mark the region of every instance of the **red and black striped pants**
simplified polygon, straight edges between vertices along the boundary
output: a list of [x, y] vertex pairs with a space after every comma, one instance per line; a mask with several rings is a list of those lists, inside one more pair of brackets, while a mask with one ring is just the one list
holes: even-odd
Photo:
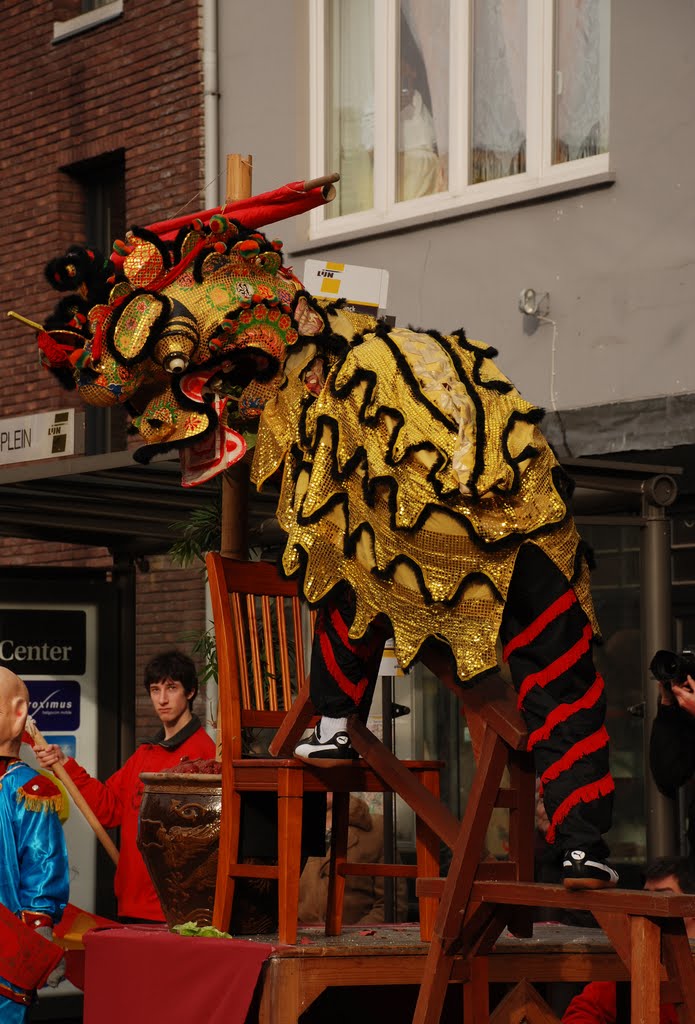
[[[502, 622], [501, 635], [504, 652], [519, 698], [519, 706], [525, 720], [550, 826], [546, 839], [561, 850], [582, 849], [604, 858], [608, 851], [602, 836], [611, 826], [613, 784], [608, 765], [608, 737], [605, 727], [606, 700], [603, 680], [595, 670], [592, 654], [593, 632], [572, 588], [548, 557], [535, 545], [524, 545], [518, 556]], [[354, 596], [346, 587], [319, 610], [311, 663], [311, 696], [318, 713], [338, 719], [356, 712], [366, 722], [387, 634], [376, 623], [359, 642], [349, 639], [348, 631], [354, 615]]]

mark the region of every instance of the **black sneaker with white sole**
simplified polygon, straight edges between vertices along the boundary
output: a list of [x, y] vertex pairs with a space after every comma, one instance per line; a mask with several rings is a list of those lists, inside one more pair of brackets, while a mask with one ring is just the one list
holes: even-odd
[[358, 754], [352, 746], [347, 731], [339, 731], [329, 739], [324, 741], [320, 740], [320, 723], [318, 724], [309, 738], [302, 740], [294, 750], [294, 756], [299, 759], [308, 763], [315, 763], [319, 766], [331, 767], [343, 765], [357, 758]]
[[596, 889], [614, 887], [618, 882], [618, 875], [616, 871], [601, 860], [593, 857], [585, 851], [580, 849], [568, 851], [564, 854], [562, 866], [564, 887], [568, 889]]

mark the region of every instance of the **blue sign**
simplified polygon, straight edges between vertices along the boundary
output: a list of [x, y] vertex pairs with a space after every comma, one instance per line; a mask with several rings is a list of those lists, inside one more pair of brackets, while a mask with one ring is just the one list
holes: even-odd
[[26, 682], [30, 695], [29, 711], [39, 731], [76, 731], [80, 724], [80, 683], [73, 680], [45, 681], [31, 681]]
[[57, 744], [62, 750], [66, 757], [76, 758], [76, 737], [73, 735], [48, 735], [44, 734], [44, 738], [48, 744]]

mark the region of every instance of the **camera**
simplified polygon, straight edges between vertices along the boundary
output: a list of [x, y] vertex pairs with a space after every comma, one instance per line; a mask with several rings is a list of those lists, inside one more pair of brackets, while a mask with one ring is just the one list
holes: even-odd
[[673, 684], [683, 685], [689, 675], [695, 679], [695, 654], [690, 650], [684, 650], [678, 653], [667, 650], [658, 650], [650, 663], [650, 670], [658, 681], [669, 687]]

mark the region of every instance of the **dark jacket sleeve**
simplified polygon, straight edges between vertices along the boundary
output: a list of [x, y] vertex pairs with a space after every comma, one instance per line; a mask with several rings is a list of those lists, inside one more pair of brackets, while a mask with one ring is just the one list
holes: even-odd
[[695, 720], [678, 706], [660, 705], [653, 723], [650, 739], [650, 766], [653, 777], [658, 787], [666, 796], [675, 797], [679, 787], [688, 781], [695, 772]]

